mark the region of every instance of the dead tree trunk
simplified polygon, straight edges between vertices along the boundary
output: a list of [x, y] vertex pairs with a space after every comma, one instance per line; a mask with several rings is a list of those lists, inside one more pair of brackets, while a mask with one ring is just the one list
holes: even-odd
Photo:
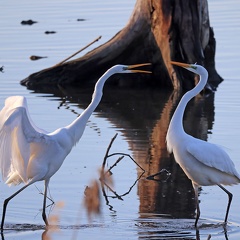
[[[207, 0], [178, 0], [174, 1], [166, 0], [137, 0], [134, 10], [127, 25], [109, 41], [79, 58], [65, 63], [59, 66], [55, 66], [32, 74], [20, 83], [30, 88], [35, 88], [39, 85], [54, 84], [52, 85], [78, 84], [91, 81], [95, 82], [98, 77], [107, 69], [116, 64], [132, 64], [148, 62], [152, 62], [152, 70], [153, 74], [149, 76], [144, 75], [144, 78], [150, 78], [144, 84], [157, 85], [178, 89], [182, 87], [186, 89], [192, 88], [194, 84], [194, 77], [187, 72], [180, 69], [174, 70], [169, 60], [173, 60], [190, 63], [197, 63], [205, 66], [209, 72], [209, 86], [216, 87], [222, 80], [215, 70], [215, 41], [213, 31], [210, 26]], [[134, 75], [134, 82], [139, 84], [143, 82], [143, 76], [139, 75]], [[122, 76], [117, 76], [117, 82]], [[135, 81], [137, 77], [140, 81]]]

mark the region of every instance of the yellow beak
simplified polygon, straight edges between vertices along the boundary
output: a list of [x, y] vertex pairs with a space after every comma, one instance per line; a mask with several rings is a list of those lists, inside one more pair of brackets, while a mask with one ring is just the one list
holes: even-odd
[[176, 65], [181, 67], [188, 68], [192, 66], [189, 64], [183, 63], [172, 61], [171, 60], [171, 64]]
[[144, 66], [148, 66], [152, 64], [150, 63], [143, 63], [145, 64], [141, 64], [129, 65], [127, 68], [127, 70], [129, 70], [134, 73], [138, 73], [136, 72], [141, 73], [151, 73], [153, 72], [149, 71], [134, 69], [135, 68], [141, 67]]

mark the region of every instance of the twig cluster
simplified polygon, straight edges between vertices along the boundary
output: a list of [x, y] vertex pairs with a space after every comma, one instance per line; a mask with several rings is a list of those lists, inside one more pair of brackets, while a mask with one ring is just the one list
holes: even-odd
[[[100, 175], [99, 179], [100, 185], [96, 184], [96, 180], [94, 180], [92, 185], [91, 186], [86, 188], [85, 195], [85, 207], [87, 210], [89, 217], [93, 214], [100, 214], [100, 196], [99, 192], [101, 188], [101, 191], [106, 203], [109, 207], [109, 211], [114, 211], [112, 206], [109, 201], [109, 197], [118, 199], [123, 201], [123, 197], [130, 193], [132, 189], [145, 172], [145, 171], [129, 154], [123, 153], [113, 153], [111, 154], [109, 153], [113, 143], [117, 136], [117, 133], [111, 140], [105, 154], [99, 174]], [[118, 194], [114, 189], [113, 186], [112, 173], [112, 169], [116, 167], [124, 157], [127, 157], [133, 161], [142, 171], [142, 173], [131, 186], [130, 186], [128, 191], [122, 194]], [[113, 157], [114, 156], [119, 156], [119, 157], [107, 170], [106, 168], [106, 164], [109, 158]], [[107, 192], [106, 189], [110, 191], [113, 195], [114, 196], [108, 196], [106, 192]], [[95, 199], [94, 201], [92, 200]]]

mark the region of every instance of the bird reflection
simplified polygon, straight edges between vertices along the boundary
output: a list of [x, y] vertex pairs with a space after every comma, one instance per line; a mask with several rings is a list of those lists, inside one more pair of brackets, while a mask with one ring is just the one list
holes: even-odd
[[[81, 112], [77, 110], [73, 107], [71, 102], [68, 102], [70, 101], [66, 99], [68, 98], [62, 98], [60, 103], [59, 104], [58, 109], [62, 108], [66, 108], [64, 109], [71, 111], [71, 113], [72, 113], [78, 117], [81, 115]], [[98, 124], [93, 122], [93, 121], [89, 119], [87, 125], [92, 129], [97, 132], [98, 135], [101, 135], [101, 130], [98, 126]]]

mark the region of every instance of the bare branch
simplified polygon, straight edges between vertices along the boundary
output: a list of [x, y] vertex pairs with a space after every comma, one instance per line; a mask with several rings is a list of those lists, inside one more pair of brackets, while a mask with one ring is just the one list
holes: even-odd
[[116, 155], [128, 156], [141, 170], [145, 172], [145, 171], [131, 156], [131, 155], [124, 153], [114, 153], [109, 155], [108, 154], [108, 158]]
[[84, 50], [91, 45], [96, 42], [100, 39], [101, 39], [101, 36], [100, 36], [88, 44], [84, 47], [79, 50], [75, 53], [65, 59], [59, 63], [54, 66], [60, 66], [61, 65], [68, 60]]
[[116, 133], [115, 135], [110, 142], [110, 143], [105, 154], [102, 165], [102, 169], [104, 170], [106, 163], [107, 159], [109, 156], [108, 155], [112, 145], [118, 134]]

